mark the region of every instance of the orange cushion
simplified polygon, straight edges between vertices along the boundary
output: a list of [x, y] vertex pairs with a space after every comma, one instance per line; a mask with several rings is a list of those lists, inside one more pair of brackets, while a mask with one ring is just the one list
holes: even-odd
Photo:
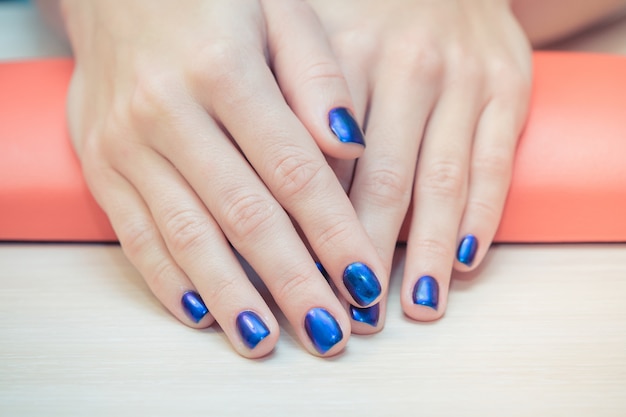
[[[496, 239], [500, 242], [563, 242], [626, 241], [626, 57], [594, 54], [541, 52], [534, 55], [535, 78], [529, 118], [518, 148], [512, 184]], [[65, 119], [65, 94], [74, 64], [69, 58], [0, 63], [0, 240], [74, 241], [112, 241], [116, 239], [108, 220], [91, 196], [82, 177], [79, 164], [68, 137]]]

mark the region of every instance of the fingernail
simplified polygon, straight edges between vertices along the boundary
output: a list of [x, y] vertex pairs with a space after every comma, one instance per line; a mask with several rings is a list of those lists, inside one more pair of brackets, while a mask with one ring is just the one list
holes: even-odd
[[417, 282], [414, 288], [413, 299], [414, 304], [426, 306], [437, 310], [438, 305], [439, 289], [437, 281], [431, 276], [422, 276]]
[[365, 306], [373, 302], [381, 293], [381, 286], [376, 276], [370, 268], [364, 264], [359, 262], [356, 262], [349, 265], [345, 270], [343, 276], [343, 282], [349, 292], [357, 303], [362, 306]]
[[354, 321], [361, 322], [370, 325], [375, 328], [378, 323], [379, 319], [380, 310], [379, 303], [369, 307], [361, 308], [350, 305], [350, 308], [349, 308], [351, 316]]
[[457, 252], [457, 260], [462, 263], [469, 266], [473, 263], [476, 253], [478, 246], [478, 241], [474, 235], [468, 233], [462, 240], [459, 245]]
[[252, 311], [243, 311], [237, 316], [236, 323], [239, 332], [243, 341], [249, 349], [254, 349], [257, 345], [260, 342], [270, 334], [270, 332], [268, 328], [258, 315]]
[[343, 334], [339, 325], [333, 316], [326, 310], [322, 308], [312, 308], [307, 314], [305, 318], [305, 329], [316, 350], [321, 354], [324, 354], [340, 341], [342, 340]]
[[356, 143], [365, 146], [364, 135], [361, 129], [355, 119], [347, 108], [340, 107], [332, 109], [329, 113], [329, 126], [332, 131], [339, 140], [344, 143]]
[[330, 278], [327, 272], [323, 266], [320, 262], [316, 262], [316, 265], [321, 274], [322, 274], [327, 281], [330, 279]]
[[186, 313], [191, 319], [197, 323], [208, 313], [208, 309], [199, 294], [194, 291], [188, 291], [183, 294], [181, 301], [181, 303]]

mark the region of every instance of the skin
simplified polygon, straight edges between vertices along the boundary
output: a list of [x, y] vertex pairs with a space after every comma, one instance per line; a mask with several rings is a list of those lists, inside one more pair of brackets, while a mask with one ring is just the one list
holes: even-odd
[[[347, 77], [358, 114], [366, 128], [367, 149], [354, 168], [351, 161], [332, 161], [344, 184], [349, 184], [351, 201], [389, 270], [401, 226], [407, 214], [412, 218], [408, 233], [407, 256], [400, 300], [405, 314], [414, 320], [427, 321], [440, 318], [445, 311], [452, 268], [466, 271], [479, 264], [495, 234], [508, 188], [516, 143], [526, 115], [531, 79], [531, 49], [507, 2], [497, 0], [467, 1], [391, 0], [383, 3], [375, 0], [345, 0], [339, 5], [331, 0], [311, 0], [328, 33], [335, 52]], [[425, 275], [434, 276], [439, 285], [439, 304], [437, 309], [413, 304], [413, 290], [418, 278]], [[480, 243], [474, 263], [470, 267], [454, 261], [458, 242], [468, 233], [474, 234]], [[375, 328], [354, 323], [355, 331], [366, 333], [378, 331], [383, 324]]]
[[[330, 0], [309, 0], [323, 22], [336, 55], [347, 78], [359, 117], [366, 129], [367, 151], [357, 162], [329, 159], [386, 265], [390, 269], [397, 239], [407, 240], [407, 255], [401, 291], [401, 304], [406, 315], [414, 320], [429, 321], [438, 319], [445, 313], [452, 270], [469, 271], [480, 265], [496, 232], [510, 182], [515, 148], [526, 117], [531, 84], [531, 46], [539, 46], [561, 39], [624, 11], [624, 2], [612, 0], [593, 2], [536, 1], [480, 0], [437, 1], [423, 0], [345, 0], [340, 3]], [[414, 304], [413, 293], [417, 280], [424, 275], [434, 276], [439, 285], [439, 302], [436, 309]], [[479, 244], [474, 261], [469, 266], [454, 259], [459, 243], [468, 233], [477, 236]], [[382, 318], [375, 327], [354, 321], [353, 330], [358, 333], [378, 332], [385, 325]], [[380, 316], [384, 319], [386, 303], [383, 299]], [[404, 234], [399, 235], [405, 217]], [[565, 6], [569, 13], [560, 17]]]
[[[471, 0], [341, 0], [240, 0], [189, 1], [183, 8], [174, 0], [150, 1], [61, 0], [62, 25], [71, 41], [77, 63], [68, 97], [68, 115], [71, 134], [92, 193], [109, 216], [125, 252], [161, 302], [184, 324], [201, 329], [217, 321], [238, 353], [251, 359], [269, 354], [278, 340], [279, 329], [275, 316], [247, 278], [233, 252], [231, 245], [255, 268], [306, 349], [318, 356], [303, 328], [304, 315], [312, 307], [325, 307], [337, 320], [345, 337], [324, 355], [333, 356], [345, 348], [350, 332], [373, 333], [384, 327], [386, 292], [394, 248], [404, 219], [409, 217], [406, 266], [400, 299], [406, 316], [419, 321], [437, 320], [445, 313], [451, 270], [467, 271], [479, 266], [495, 233], [508, 188], [516, 143], [526, 115], [531, 79], [531, 48], [564, 37], [623, 10], [623, 1], [601, 0], [596, 2]], [[351, 321], [344, 308], [355, 303], [340, 280], [344, 267], [355, 261], [366, 262], [381, 280], [381, 318], [377, 327]], [[338, 142], [327, 127], [329, 109], [347, 106], [366, 129], [367, 148]], [[236, 331], [235, 318], [241, 310], [256, 311], [271, 332], [254, 350], [246, 347]], [[440, 285], [438, 309], [412, 304], [413, 285], [421, 275], [433, 275]], [[179, 300], [188, 289], [199, 292], [212, 312], [196, 324], [185, 315]], [[457, 244], [468, 232], [478, 236], [479, 248], [471, 267], [454, 260]], [[330, 290], [312, 260], [322, 261], [338, 294]], [[52, 17], [53, 2], [42, 1]]]
[[[324, 264], [340, 295], [352, 300], [341, 279], [345, 267], [354, 261], [366, 262], [381, 279], [386, 270], [321, 150], [338, 158], [355, 158], [363, 153], [362, 145], [340, 143], [328, 128], [328, 110], [337, 107], [353, 108], [346, 84], [314, 13], [305, 3], [290, 0], [254, 1], [189, 1], [183, 8], [174, 0], [127, 2], [69, 0], [62, 2], [65, 23], [77, 63], [68, 95], [68, 115], [71, 134], [91, 191], [109, 217], [125, 252], [162, 303], [182, 322], [193, 327], [206, 327], [217, 321], [237, 351], [246, 357], [260, 357], [272, 351], [278, 339], [279, 327], [273, 313], [247, 278], [230, 244], [251, 264], [275, 299], [303, 345], [313, 354], [318, 354], [304, 330], [304, 317], [309, 309], [322, 306], [335, 317], [345, 337], [325, 354], [331, 356], [342, 350], [351, 332], [348, 315], [319, 271], [309, 250]], [[245, 309], [258, 313], [271, 333], [252, 350], [244, 346], [235, 326], [236, 315]], [[190, 290], [198, 291], [211, 312], [197, 324], [188, 318], [180, 304], [182, 294]]]

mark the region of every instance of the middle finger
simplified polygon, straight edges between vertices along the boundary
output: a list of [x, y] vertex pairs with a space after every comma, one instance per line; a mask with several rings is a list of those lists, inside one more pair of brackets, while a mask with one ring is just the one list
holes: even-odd
[[[368, 236], [358, 219], [352, 205], [313, 139], [288, 106], [275, 83], [273, 75], [265, 63], [263, 55], [259, 53], [245, 56], [244, 66], [235, 63], [228, 72], [233, 79], [223, 84], [232, 84], [236, 78], [237, 88], [222, 89], [222, 85], [209, 84], [198, 90], [210, 92], [216, 115], [225, 128], [236, 141], [250, 163], [276, 199], [296, 221], [316, 254], [325, 267], [341, 294], [356, 305], [365, 306], [375, 303], [385, 291], [385, 284], [377, 278], [384, 275], [385, 269]], [[240, 114], [245, 114], [249, 117], [242, 123]]]

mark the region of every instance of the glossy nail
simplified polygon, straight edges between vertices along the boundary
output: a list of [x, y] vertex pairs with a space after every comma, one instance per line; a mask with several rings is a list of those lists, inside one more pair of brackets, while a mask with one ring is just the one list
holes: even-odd
[[181, 301], [182, 306], [186, 313], [193, 321], [197, 323], [208, 313], [208, 309], [199, 294], [194, 291], [188, 291], [183, 294]]
[[330, 277], [327, 272], [323, 266], [320, 262], [316, 262], [316, 265], [321, 274], [322, 274], [327, 281], [330, 280]]
[[426, 306], [437, 310], [439, 294], [439, 289], [437, 281], [431, 276], [422, 276], [417, 282], [414, 288], [413, 299], [414, 304]]
[[307, 314], [305, 318], [305, 329], [316, 350], [322, 355], [343, 339], [343, 335], [342, 331], [334, 317], [326, 310], [322, 308], [312, 308]]
[[478, 246], [478, 241], [474, 235], [468, 233], [462, 240], [459, 245], [457, 252], [457, 260], [462, 263], [469, 266], [473, 263], [476, 253]]
[[381, 286], [376, 276], [370, 268], [361, 262], [356, 262], [349, 265], [344, 271], [343, 278], [343, 282], [349, 292], [357, 303], [361, 306], [365, 306], [373, 302], [381, 293]]
[[378, 303], [374, 305], [369, 307], [361, 308], [354, 306], [350, 305], [349, 309], [351, 316], [354, 321], [361, 322], [369, 325], [373, 327], [377, 326], [379, 319], [380, 311], [380, 307]]
[[344, 143], [356, 143], [365, 146], [364, 135], [361, 129], [355, 119], [347, 108], [340, 107], [332, 109], [329, 113], [329, 126], [332, 131], [339, 140]]
[[242, 311], [237, 317], [236, 322], [237, 328], [243, 341], [249, 349], [254, 349], [257, 345], [260, 342], [270, 334], [270, 332], [268, 328], [258, 315], [252, 311]]

